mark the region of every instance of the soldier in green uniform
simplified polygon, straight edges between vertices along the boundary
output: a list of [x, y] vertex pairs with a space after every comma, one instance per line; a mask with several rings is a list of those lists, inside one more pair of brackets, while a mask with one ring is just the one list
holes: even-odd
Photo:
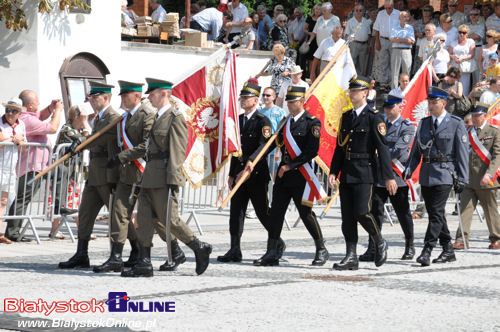
[[[78, 242], [76, 254], [67, 261], [59, 263], [59, 268], [63, 269], [79, 267], [87, 268], [90, 267], [88, 252], [88, 243], [94, 226], [95, 220], [101, 208], [105, 205], [109, 208], [109, 197], [119, 179], [118, 167], [107, 168], [108, 161], [112, 159], [119, 151], [117, 143], [117, 134], [116, 127], [114, 127], [104, 133], [90, 144], [86, 146], [90, 151], [90, 158], [88, 176], [85, 187], [83, 192], [78, 214], [79, 221], [78, 230]], [[90, 92], [88, 98], [91, 105], [96, 115], [94, 121], [92, 134], [95, 134], [111, 123], [119, 119], [120, 115], [111, 107], [110, 103], [112, 86], [101, 82], [94, 81], [90, 81]]]
[[[155, 121], [150, 133], [146, 157], [147, 162], [144, 173], [139, 196], [138, 225], [138, 232], [140, 243], [140, 258], [138, 263], [129, 270], [121, 272], [123, 277], [153, 277], [153, 270], [150, 257], [154, 230], [165, 233], [167, 206], [170, 191], [173, 197], [171, 216], [171, 232], [180, 240], [194, 251], [196, 260], [196, 274], [202, 274], [209, 265], [209, 256], [212, 251], [212, 246], [197, 239], [189, 228], [179, 217], [178, 208], [179, 187], [185, 185], [185, 178], [182, 172], [182, 165], [185, 159], [188, 139], [188, 130], [185, 118], [182, 113], [170, 102], [172, 83], [157, 79], [147, 78], [149, 99], [158, 110]], [[171, 254], [176, 255], [174, 246]]]
[[[136, 231], [131, 218], [134, 207], [129, 201], [133, 184], [139, 182], [145, 165], [144, 156], [146, 152], [146, 145], [156, 112], [148, 100], [141, 102], [143, 84], [118, 80], [120, 87], [120, 94], [122, 101], [122, 107], [126, 112], [123, 119], [117, 126], [117, 142], [121, 151], [109, 161], [107, 167], [112, 168], [118, 165], [120, 177], [115, 191], [111, 219], [111, 241], [112, 245], [110, 258], [103, 264], [94, 267], [93, 271], [97, 273], [114, 271], [121, 272], [122, 266], [131, 267], [138, 261], [139, 251], [139, 245]], [[132, 250], [128, 261], [124, 263], [122, 259], [123, 246], [128, 237]]]

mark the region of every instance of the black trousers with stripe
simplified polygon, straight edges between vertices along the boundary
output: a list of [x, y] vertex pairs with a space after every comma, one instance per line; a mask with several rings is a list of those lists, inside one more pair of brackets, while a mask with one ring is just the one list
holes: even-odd
[[[271, 206], [271, 211], [268, 224], [270, 228], [269, 235], [270, 240], [271, 239], [279, 240], [282, 229], [286, 212], [291, 200], [293, 199], [299, 213], [300, 217], [311, 236], [316, 240], [324, 238], [315, 214], [310, 206], [302, 205], [302, 198], [306, 183], [306, 180], [301, 176], [285, 176], [281, 178], [276, 177], [276, 182], [273, 188], [273, 198]], [[298, 171], [290, 171], [294, 173]]]
[[378, 235], [380, 231], [371, 212], [371, 207], [373, 191], [373, 184], [351, 184], [341, 183], [339, 188], [340, 192], [340, 196], [342, 220], [342, 232], [346, 242], [354, 243], [358, 243], [358, 234], [357, 223], [359, 222], [371, 237]]

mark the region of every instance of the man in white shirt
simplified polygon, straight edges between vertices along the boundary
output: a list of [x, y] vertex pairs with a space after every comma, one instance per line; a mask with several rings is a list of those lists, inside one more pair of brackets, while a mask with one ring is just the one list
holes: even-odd
[[410, 17], [409, 12], [403, 10], [400, 14], [400, 24], [394, 26], [391, 32], [390, 39], [392, 44], [391, 57], [392, 88], [396, 88], [400, 71], [404, 73], [410, 73], [412, 60], [411, 50], [412, 46], [415, 42], [415, 37], [413, 27], [406, 23]]
[[160, 3], [160, 0], [151, 0], [150, 6], [153, 11], [151, 15], [151, 16], [153, 20], [154, 21], [158, 23], [162, 23], [166, 18], [167, 13]]
[[393, 89], [388, 93], [391, 95], [404, 96], [404, 94], [403, 93], [407, 86], [409, 85], [410, 79], [409, 75], [406, 73], [401, 73], [399, 79], [399, 85], [397, 88]]
[[283, 108], [288, 115], [288, 109], [287, 105], [283, 107], [283, 102], [287, 93], [289, 86], [297, 86], [306, 88], [306, 92], [309, 87], [307, 83], [301, 79], [303, 70], [297, 65], [292, 68], [290, 72], [291, 80], [286, 81], [281, 87], [279, 91], [277, 100], [276, 101], [276, 105]]
[[361, 28], [355, 35], [350, 44], [350, 49], [352, 58], [358, 73], [359, 74], [365, 76], [369, 52], [368, 48], [368, 44], [371, 33], [370, 21], [363, 17], [365, 10], [364, 5], [360, 3], [357, 3], [354, 9], [354, 17], [353, 17], [347, 21], [345, 33], [346, 38], [355, 32], [359, 24], [361, 23]]
[[304, 28], [305, 24], [305, 19], [303, 16], [303, 12], [302, 8], [298, 7], [294, 9], [294, 15], [295, 19], [289, 23], [288, 30], [290, 41], [299, 45], [302, 43], [305, 38]]
[[191, 20], [191, 28], [204, 32], [208, 32], [207, 39], [210, 40], [216, 40], [218, 36], [223, 23], [223, 13], [216, 8], [212, 7], [213, 8], [208, 8], [194, 15]]
[[494, 12], [486, 21], [486, 30], [494, 30], [499, 33], [500, 33], [500, 2], [496, 2]]
[[463, 12], [458, 11], [458, 0], [449, 0], [448, 3], [448, 12], [452, 19], [453, 20], [452, 25], [457, 28], [461, 25], [467, 23], [467, 18]]
[[235, 1], [230, 2], [228, 6], [229, 9], [233, 15], [233, 19], [231, 23], [230, 21], [227, 26], [230, 27], [229, 34], [228, 38], [231, 43], [235, 36], [240, 34], [243, 26], [245, 23], [245, 18], [248, 18], [249, 16], [247, 7], [238, 0], [233, 0]]
[[377, 15], [373, 28], [375, 36], [375, 55], [372, 72], [372, 75], [376, 81], [382, 86], [388, 89], [391, 76], [390, 62], [391, 56], [391, 49], [392, 45], [389, 39], [393, 27], [399, 23], [399, 17], [400, 11], [395, 9], [392, 0], [384, 0], [384, 6], [385, 10], [380, 11]]
[[495, 103], [498, 98], [500, 98], [500, 77], [496, 77], [491, 80], [489, 89], [484, 92], [483, 93], [480, 98], [480, 102], [487, 105], [491, 106], [494, 102]]
[[311, 65], [311, 73], [310, 78], [313, 82], [316, 78], [316, 68], [320, 62], [320, 71], [322, 71], [340, 48], [345, 42], [341, 37], [343, 32], [343, 28], [341, 26], [337, 26], [332, 32], [330, 37], [323, 40], [316, 51], [315, 50], [313, 61]]

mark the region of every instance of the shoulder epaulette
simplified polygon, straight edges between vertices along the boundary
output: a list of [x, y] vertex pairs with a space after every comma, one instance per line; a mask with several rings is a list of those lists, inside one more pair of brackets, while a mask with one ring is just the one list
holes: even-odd
[[459, 117], [454, 115], [451, 115], [451, 119], [452, 118], [459, 121], [463, 121], [462, 118]]
[[257, 112], [256, 116], [262, 118], [264, 118], [266, 116], [264, 115], [258, 111]]

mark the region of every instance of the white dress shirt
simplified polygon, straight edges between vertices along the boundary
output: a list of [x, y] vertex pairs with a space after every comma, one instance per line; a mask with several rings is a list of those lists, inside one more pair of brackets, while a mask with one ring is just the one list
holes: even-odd
[[[362, 24], [360, 29], [354, 37], [354, 41], [364, 42], [368, 41], [368, 39], [371, 34], [371, 28], [370, 26], [371, 22], [367, 19], [363, 17], [362, 18], [361, 24]], [[346, 35], [350, 35], [354, 33], [355, 32], [357, 27], [360, 22], [354, 17], [353, 17], [347, 21], [345, 32]]]
[[395, 9], [393, 9], [390, 16], [385, 9], [378, 13], [373, 28], [373, 30], [379, 31], [381, 37], [389, 38], [393, 27], [399, 23], [399, 19], [400, 11]]

